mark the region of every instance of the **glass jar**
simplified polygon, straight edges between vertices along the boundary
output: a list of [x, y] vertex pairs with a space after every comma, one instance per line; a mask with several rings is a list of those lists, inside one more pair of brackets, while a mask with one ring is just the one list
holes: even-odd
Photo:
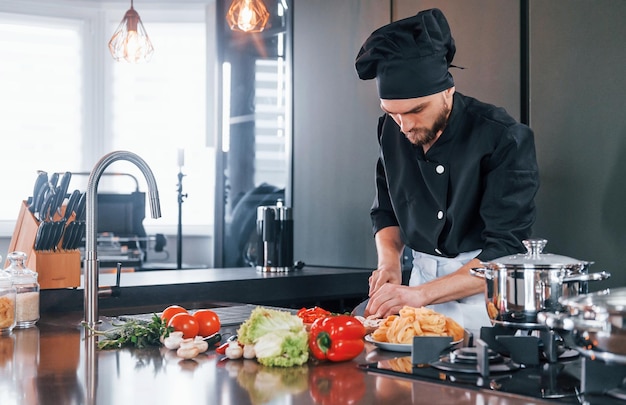
[[34, 326], [40, 317], [39, 304], [40, 287], [37, 281], [38, 274], [26, 267], [26, 262], [27, 256], [25, 253], [16, 251], [8, 254], [7, 258], [10, 264], [6, 270], [9, 274], [16, 291], [16, 306], [15, 310], [16, 318], [16, 328], [26, 328]]
[[16, 324], [16, 290], [12, 283], [12, 278], [8, 272], [0, 270], [0, 335], [7, 335], [11, 333]]

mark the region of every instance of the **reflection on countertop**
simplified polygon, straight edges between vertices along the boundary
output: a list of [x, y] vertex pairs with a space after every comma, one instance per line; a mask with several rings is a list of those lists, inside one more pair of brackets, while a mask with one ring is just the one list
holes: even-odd
[[[391, 352], [380, 352], [368, 343], [363, 354], [355, 360], [341, 363], [318, 363], [311, 361], [304, 366], [284, 369], [263, 367], [253, 360], [226, 360], [212, 349], [191, 360], [182, 360], [172, 351], [155, 347], [144, 349], [97, 350], [95, 337], [85, 338], [85, 329], [80, 325], [81, 313], [44, 314], [36, 327], [25, 329], [15, 329], [11, 335], [0, 337], [0, 404], [7, 405], [83, 404], [87, 405], [127, 403], [178, 404], [182, 403], [205, 404], [324, 404], [434, 403], [479, 404], [495, 403], [511, 405], [526, 404], [527, 400], [517, 397], [467, 389], [367, 372], [357, 367], [360, 363], [393, 359], [396, 355]], [[235, 331], [223, 329], [224, 334]], [[105, 319], [104, 329], [110, 321]]]

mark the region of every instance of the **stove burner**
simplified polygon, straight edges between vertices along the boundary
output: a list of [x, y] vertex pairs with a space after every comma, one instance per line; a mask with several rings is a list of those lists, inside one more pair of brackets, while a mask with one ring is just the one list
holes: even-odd
[[[448, 355], [443, 357], [438, 361], [431, 363], [431, 366], [440, 370], [444, 371], [475, 374], [481, 373], [478, 366], [478, 352], [479, 348], [473, 347], [468, 347], [455, 350]], [[488, 350], [487, 355], [489, 372], [498, 373], [508, 372], [519, 368], [520, 366], [515, 364], [509, 359], [506, 358], [494, 351]]]
[[546, 361], [550, 363], [555, 363], [570, 360], [578, 357], [579, 353], [575, 350], [569, 350], [564, 342], [562, 337], [556, 333], [547, 329], [530, 331], [520, 330], [515, 330], [497, 325], [493, 327], [485, 327], [480, 330], [480, 339], [486, 342], [489, 348], [511, 359], [515, 363], [527, 366], [537, 366]]
[[[451, 352], [449, 356], [450, 362], [454, 363], [477, 364], [478, 351], [476, 347], [467, 347], [463, 348], [457, 349]], [[487, 358], [490, 363], [503, 362], [503, 357], [499, 354], [492, 350], [488, 350]]]

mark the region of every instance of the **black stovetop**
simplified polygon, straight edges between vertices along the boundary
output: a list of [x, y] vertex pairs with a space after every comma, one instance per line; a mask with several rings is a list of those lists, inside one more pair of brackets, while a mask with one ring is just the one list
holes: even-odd
[[[500, 350], [492, 350], [483, 339], [490, 341], [489, 336], [481, 334], [481, 339], [468, 341], [439, 353], [436, 358], [423, 362], [415, 355], [418, 345], [430, 344], [426, 340], [414, 343], [413, 356], [401, 352], [395, 357], [362, 365], [363, 370], [456, 386], [461, 386], [468, 389], [507, 393], [559, 404], [600, 404], [605, 405], [626, 404], [626, 389], [623, 385], [626, 375], [626, 364], [612, 364], [580, 355], [577, 351], [560, 348], [556, 359], [545, 353], [541, 339], [537, 339], [536, 356], [527, 356]], [[507, 346], [515, 351], [529, 343], [529, 339], [509, 340]], [[478, 360], [465, 362], [466, 357], [482, 351]], [[479, 361], [484, 367], [478, 366]]]

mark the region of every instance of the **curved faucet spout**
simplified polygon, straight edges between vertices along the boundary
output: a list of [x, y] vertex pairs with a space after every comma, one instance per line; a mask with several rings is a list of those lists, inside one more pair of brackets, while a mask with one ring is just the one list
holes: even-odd
[[127, 151], [114, 151], [102, 157], [95, 165], [89, 177], [86, 194], [86, 239], [84, 265], [84, 301], [85, 323], [92, 327], [99, 321], [98, 304], [99, 272], [99, 263], [97, 257], [97, 189], [100, 178], [107, 167], [115, 161], [124, 160], [135, 164], [142, 172], [148, 184], [151, 214], [154, 219], [161, 216], [160, 204], [157, 185], [152, 171], [143, 159], [134, 153]]

